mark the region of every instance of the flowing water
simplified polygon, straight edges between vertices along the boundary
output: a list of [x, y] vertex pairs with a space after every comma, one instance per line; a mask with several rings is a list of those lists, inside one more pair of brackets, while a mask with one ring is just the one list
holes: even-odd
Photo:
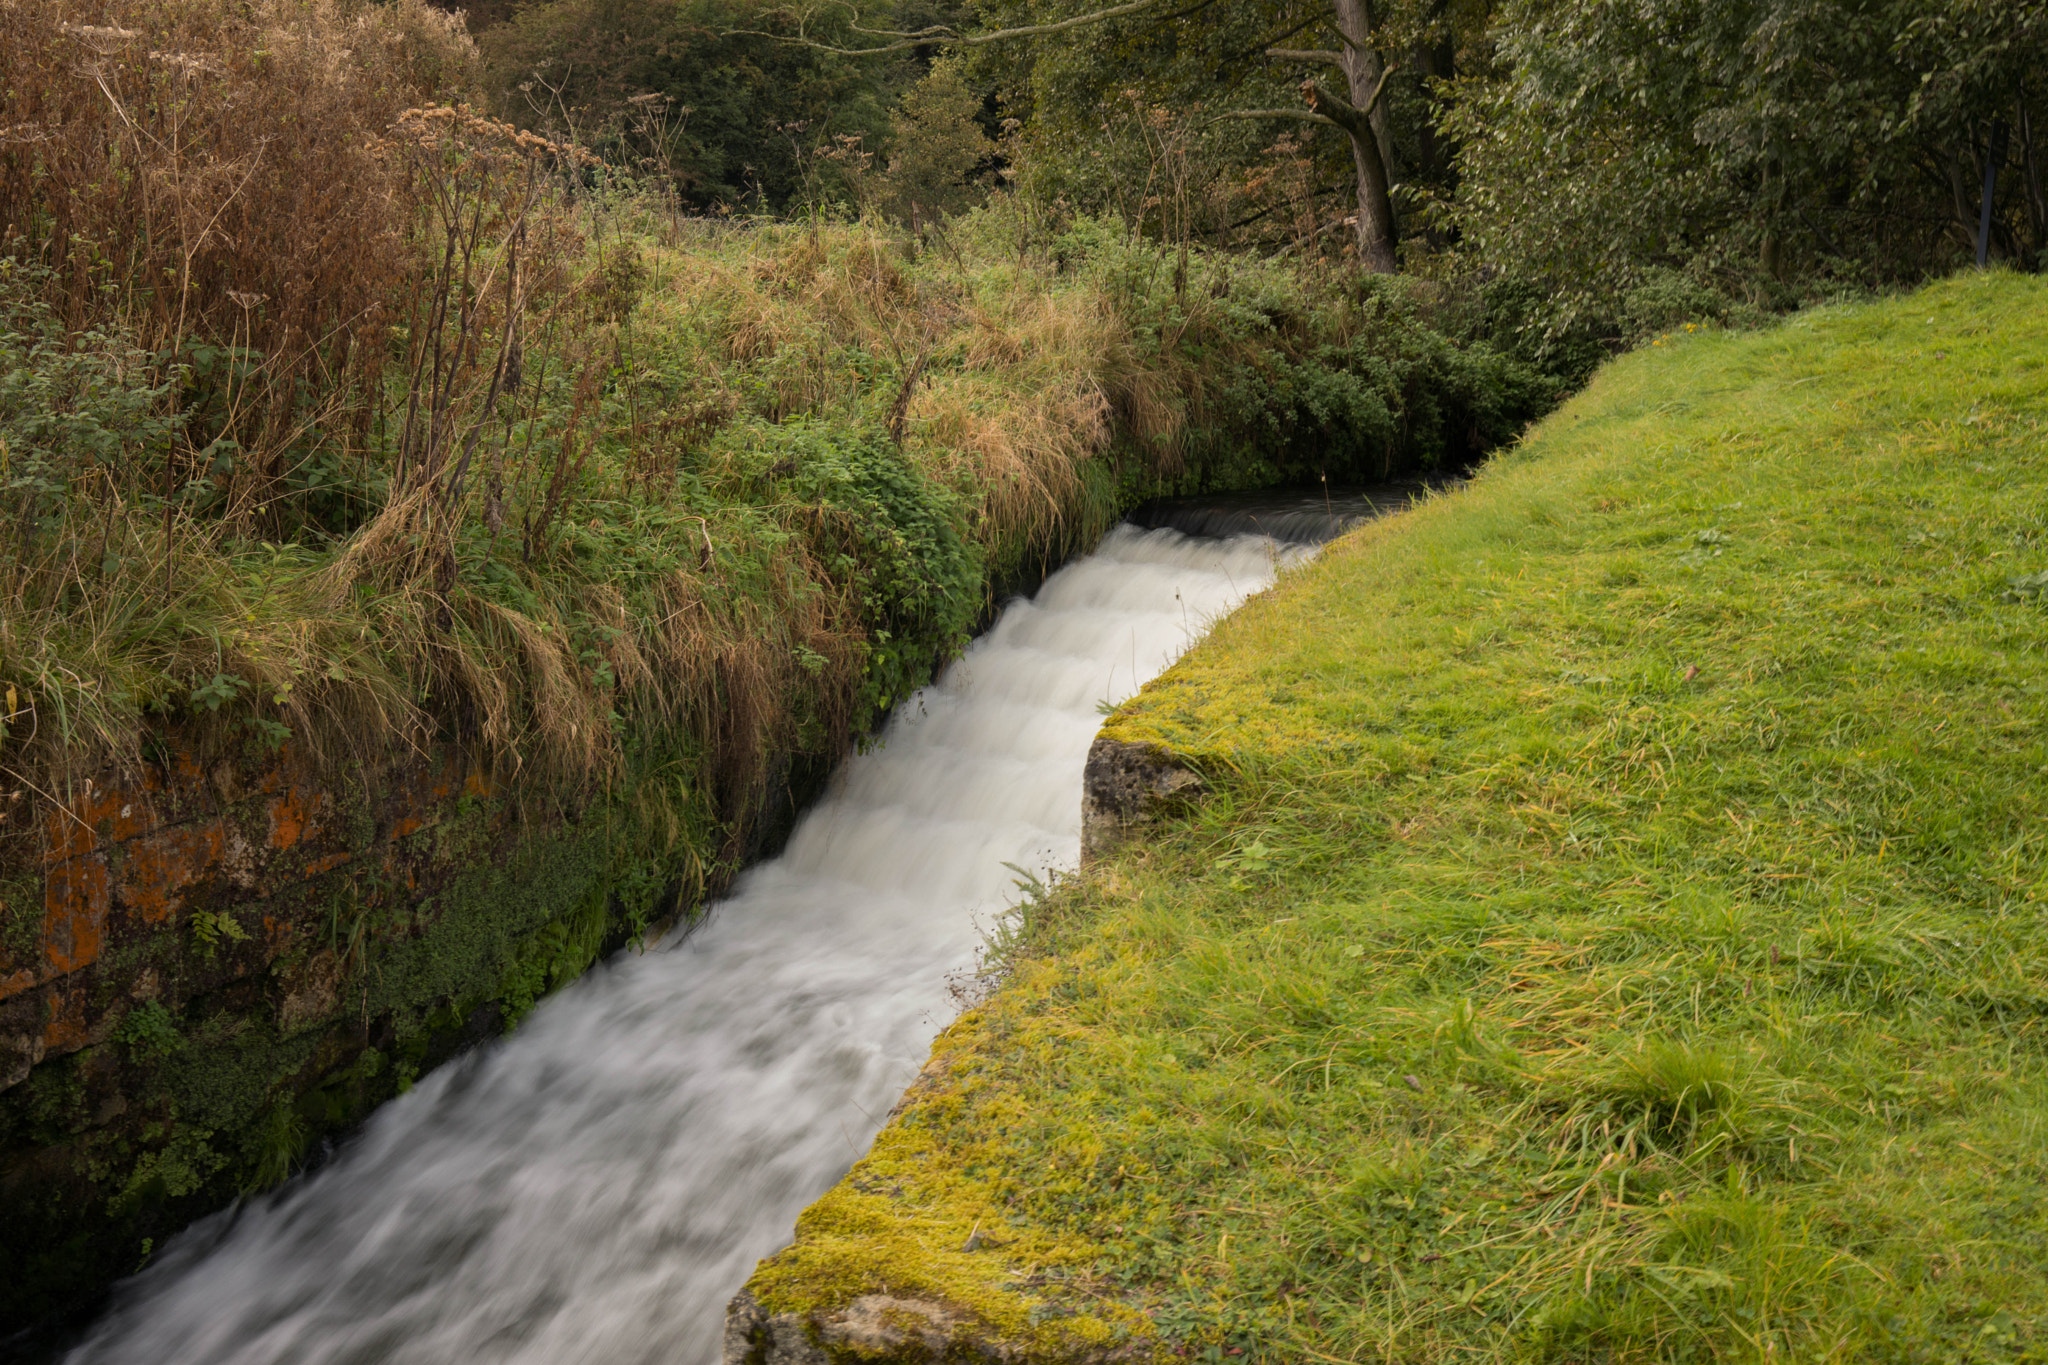
[[1256, 534], [1291, 542], [1321, 543], [1362, 522], [1406, 507], [1448, 483], [1441, 479], [1434, 483], [1419, 481], [1362, 486], [1337, 484], [1306, 488], [1284, 488], [1153, 500], [1134, 509], [1128, 519], [1141, 528], [1171, 527], [1192, 535], [1219, 537]]
[[210, 1365], [468, 1362], [712, 1362], [718, 1357], [723, 1308], [758, 1260], [789, 1240], [795, 1216], [854, 1162], [954, 1011], [948, 985], [972, 969], [981, 932], [1016, 894], [1010, 868], [1070, 868], [1078, 859], [1082, 765], [1104, 702], [1124, 699], [1299, 551], [1256, 536], [1220, 541], [1125, 526], [1005, 613], [938, 682], [899, 708], [876, 747], [846, 763], [778, 858], [750, 869], [696, 931], [644, 954], [620, 956], [542, 1005], [513, 1036], [444, 1067], [377, 1114], [333, 1162], [266, 1198], [193, 1227], [127, 1286], [70, 1361]]

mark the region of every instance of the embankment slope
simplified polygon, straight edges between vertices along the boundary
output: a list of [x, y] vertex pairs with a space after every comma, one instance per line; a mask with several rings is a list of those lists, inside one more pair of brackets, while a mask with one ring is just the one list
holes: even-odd
[[762, 1265], [734, 1312], [727, 1358], [913, 1359], [928, 1351], [1029, 1360], [1724, 1359], [2008, 1360], [2039, 1349], [2048, 1323], [2048, 1192], [2043, 721], [2048, 285], [1998, 274], [1947, 281], [1910, 297], [1807, 314], [1767, 334], [1676, 334], [1625, 358], [1464, 489], [1355, 532], [1236, 616], [1108, 722], [1104, 735], [1199, 773], [1205, 789], [1025, 911], [993, 997], [958, 1020], [871, 1155], [802, 1217], [795, 1246]]

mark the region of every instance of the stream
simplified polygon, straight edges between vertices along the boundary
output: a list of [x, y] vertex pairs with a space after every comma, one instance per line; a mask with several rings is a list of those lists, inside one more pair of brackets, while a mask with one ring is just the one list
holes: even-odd
[[860, 1157], [971, 981], [984, 935], [1017, 897], [1015, 866], [1040, 875], [1078, 862], [1082, 767], [1105, 701], [1121, 701], [1173, 660], [1213, 622], [1310, 550], [1251, 534], [1219, 539], [1125, 525], [1004, 613], [936, 682], [900, 706], [872, 748], [845, 762], [778, 857], [749, 869], [696, 926], [641, 953], [620, 954], [542, 1004], [514, 1034], [446, 1065], [380, 1111], [320, 1170], [187, 1229], [126, 1284], [67, 1362], [210, 1365], [498, 1362], [709, 1365], [718, 1359], [724, 1306], [760, 1259], [788, 1242], [796, 1216]]

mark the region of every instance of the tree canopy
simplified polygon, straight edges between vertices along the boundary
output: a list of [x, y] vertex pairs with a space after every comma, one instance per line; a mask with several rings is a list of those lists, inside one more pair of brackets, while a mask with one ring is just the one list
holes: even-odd
[[[967, 201], [940, 185], [987, 179], [986, 135], [1007, 115], [1006, 153], [1026, 186], [1075, 212], [1117, 212], [1133, 229], [1271, 249], [1349, 254], [1363, 270], [1510, 279], [1550, 302], [1548, 329], [1611, 327], [1616, 298], [1659, 279], [1763, 308], [1834, 289], [1912, 282], [1973, 256], [1987, 178], [1993, 186], [1986, 255], [2037, 270], [2048, 239], [2038, 108], [2048, 89], [2048, 11], [2035, 0], [1036, 0], [988, 0], [970, 12], [937, 0], [866, 6], [726, 0], [544, 0], [484, 38], [503, 90], [568, 109], [613, 110], [611, 127], [630, 128], [631, 101], [658, 95], [685, 121], [668, 152], [695, 201], [785, 207], [818, 178], [817, 152], [837, 138], [872, 156], [911, 136], [922, 149], [897, 158], [931, 184], [892, 205]], [[905, 99], [947, 52], [949, 86]]]
[[2048, 87], [2048, 8], [2022, 0], [1510, 0], [1491, 28], [1498, 56], [1491, 72], [1460, 84], [1447, 126], [1460, 143], [1463, 177], [1456, 216], [1476, 254], [1500, 268], [1540, 279], [1585, 307], [1601, 292], [1658, 267], [1767, 288], [1804, 278], [1870, 285], [1906, 281], [1968, 258], [1975, 245], [1987, 159], [2000, 140], [2008, 161], [1996, 186], [1990, 255], [2038, 269], [2045, 237], [2035, 110]]

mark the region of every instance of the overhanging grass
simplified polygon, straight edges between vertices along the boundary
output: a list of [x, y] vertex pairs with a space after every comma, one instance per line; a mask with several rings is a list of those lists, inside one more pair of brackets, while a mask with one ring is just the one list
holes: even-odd
[[[53, 272], [0, 257], [0, 515], [19, 528], [0, 575], [0, 773], [51, 799], [85, 774], [135, 761], [147, 733], [170, 724], [278, 745], [288, 735], [326, 762], [458, 732], [512, 770], [574, 785], [620, 778], [626, 736], [683, 726], [705, 750], [727, 750], [721, 728], [747, 731], [719, 780], [742, 791], [751, 761], [772, 748], [833, 749], [962, 642], [989, 591], [1099, 535], [1126, 504], [1177, 487], [1262, 485], [1313, 468], [1338, 478], [1443, 461], [1497, 443], [1551, 401], [1550, 382], [1480, 341], [1437, 332], [1429, 286], [1349, 295], [1285, 266], [1201, 252], [1176, 276], [1172, 251], [1093, 222], [1077, 246], [1005, 199], [955, 222], [927, 249], [881, 223], [752, 224], [706, 231], [623, 192], [547, 201], [559, 287], [534, 319], [507, 395], [491, 395], [504, 317], [482, 317], [475, 363], [450, 383], [448, 431], [474, 436], [475, 473], [407, 485], [401, 435], [418, 369], [388, 364], [296, 436], [319, 448], [260, 458], [187, 449], [250, 404], [238, 383], [157, 365], [126, 318], [77, 333], [43, 297]], [[903, 527], [923, 523], [957, 552], [933, 559]]]
[[[939, 1041], [941, 1075], [753, 1282], [771, 1309], [828, 1307], [876, 1291], [950, 1297], [1040, 1358], [1074, 1353], [1051, 1328], [1078, 1310], [1070, 1343], [1129, 1331], [1128, 1308], [1148, 1312], [1160, 1354], [1251, 1360], [2023, 1360], [2048, 1349], [2048, 1212], [2043, 692], [2044, 477], [2048, 285], [1994, 274], [1875, 305], [1813, 313], [1767, 335], [1678, 334], [1624, 359], [1468, 488], [1355, 534], [1243, 611], [1109, 722], [1117, 737], [1159, 743], [1211, 777], [1203, 805], [1028, 909], [1002, 990]], [[992, 1248], [959, 1252], [977, 1221]]]
[[[1348, 282], [1320, 266], [1186, 249], [1013, 192], [909, 234], [880, 221], [687, 220], [658, 185], [460, 102], [478, 72], [460, 23], [416, 0], [392, 5], [36, 0], [0, 56], [0, 87], [26, 140], [1, 145], [0, 391], [0, 783], [44, 808], [174, 742], [214, 759], [291, 743], [328, 769], [447, 739], [579, 805], [601, 790], [633, 789], [657, 843], [715, 813], [735, 848], [779, 753], [825, 759], [962, 643], [988, 600], [1102, 531], [1123, 505], [1183, 485], [1240, 487], [1321, 474], [1336, 479], [1459, 460], [1498, 445], [1555, 400], [1558, 382], [1503, 351], [1478, 283]], [[50, 812], [10, 809], [0, 845]]]

